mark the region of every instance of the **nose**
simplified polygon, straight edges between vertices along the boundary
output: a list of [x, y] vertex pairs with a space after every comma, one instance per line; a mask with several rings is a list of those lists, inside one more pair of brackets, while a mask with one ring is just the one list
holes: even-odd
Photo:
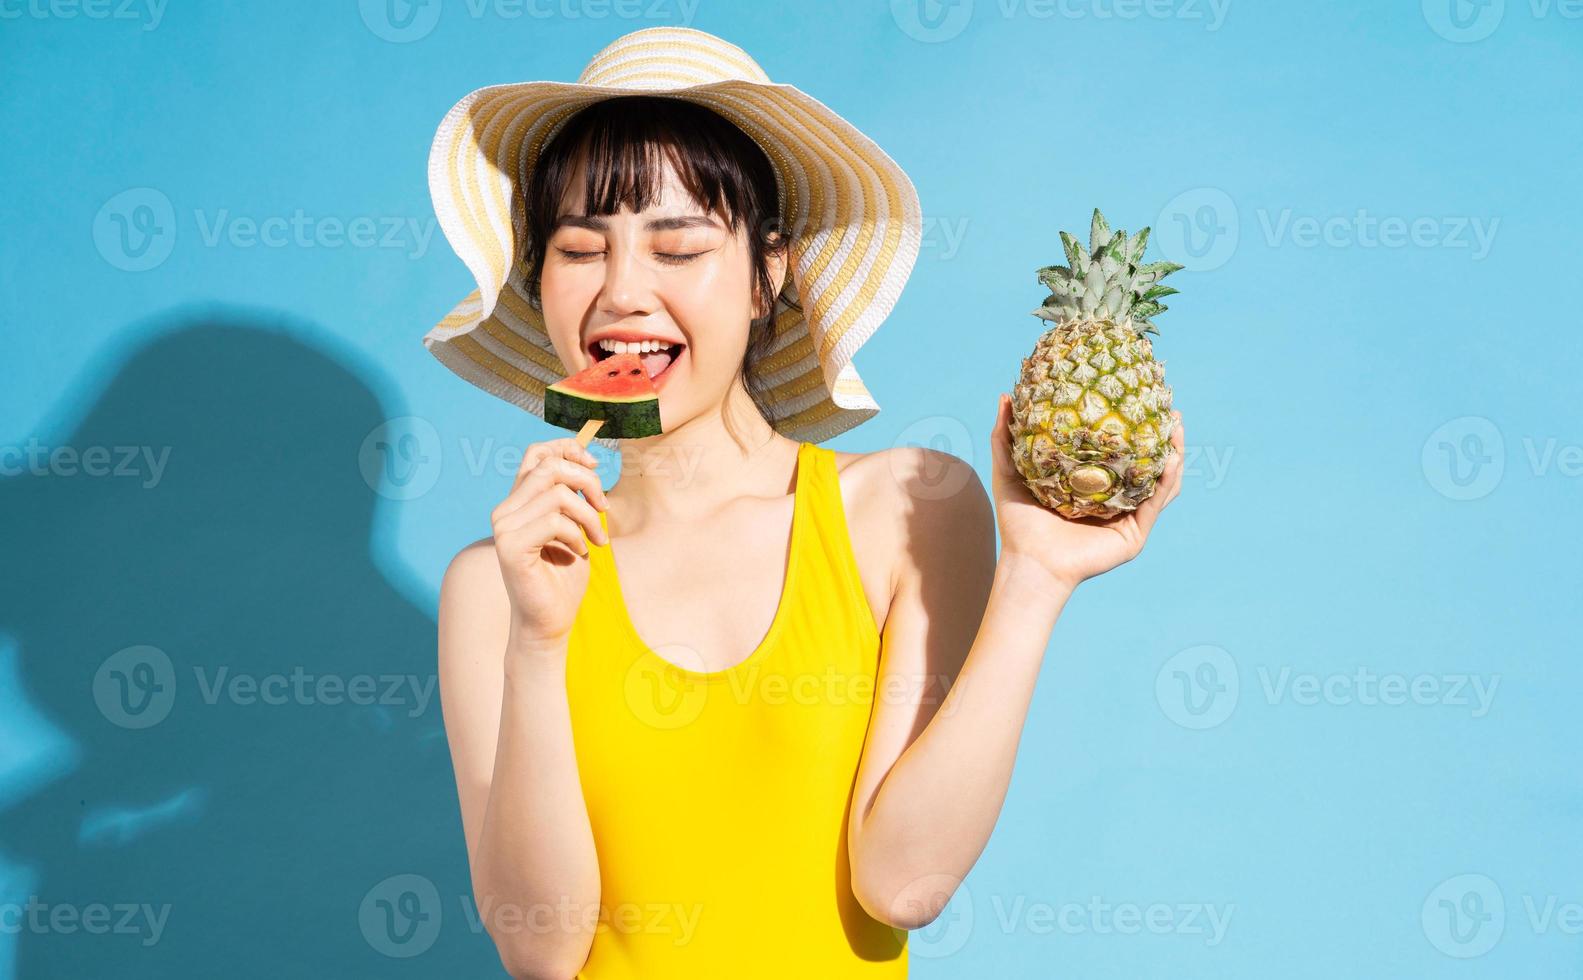
[[651, 312], [655, 305], [653, 286], [653, 271], [644, 260], [638, 249], [620, 241], [611, 243], [606, 264], [606, 274], [600, 298], [601, 311], [614, 317], [638, 316]]

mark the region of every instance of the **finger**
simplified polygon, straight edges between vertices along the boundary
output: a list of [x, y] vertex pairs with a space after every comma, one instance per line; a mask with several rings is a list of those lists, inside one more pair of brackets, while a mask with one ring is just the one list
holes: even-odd
[[1146, 538], [1167, 501], [1166, 489], [1163, 485], [1164, 478], [1156, 485], [1156, 492], [1142, 502], [1131, 514], [1136, 522], [1138, 530], [1142, 538]]
[[549, 514], [543, 518], [551, 532], [548, 540], [559, 543], [583, 557], [588, 557], [590, 550], [588, 541], [578, 523], [564, 513]]
[[495, 524], [495, 534], [508, 533], [533, 522], [548, 513], [562, 513], [574, 520], [585, 532], [590, 540], [608, 546], [608, 538], [600, 522], [598, 514], [590, 503], [570, 487], [564, 484], [558, 484], [548, 488], [518, 509], [502, 516]]
[[535, 466], [495, 509], [493, 519], [497, 520], [524, 507], [527, 503], [555, 484], [562, 484], [583, 492], [591, 503], [602, 510], [608, 510], [608, 501], [596, 471], [581, 462], [561, 457], [550, 457]]
[[1003, 476], [1009, 473], [1011, 448], [1010, 440], [1011, 403], [1009, 394], [1003, 393], [999, 396], [995, 422], [991, 433], [992, 469], [994, 474]]
[[547, 459], [558, 458], [582, 462], [591, 467], [597, 466], [597, 459], [572, 436], [533, 444], [526, 450], [513, 480], [513, 489], [522, 482], [526, 475]]
[[[1140, 533], [1146, 537], [1154, 525], [1160, 512], [1173, 500], [1179, 491], [1184, 460], [1184, 455], [1178, 444], [1177, 451], [1171, 453], [1152, 494], [1141, 503], [1132, 513]], [[1179, 435], [1179, 431], [1173, 434], [1172, 442], [1175, 446]]]
[[1170, 479], [1169, 495], [1164, 503], [1169, 504], [1180, 493], [1182, 485], [1182, 475], [1185, 468], [1185, 425], [1182, 421], [1180, 411], [1173, 411], [1172, 415], [1176, 422], [1171, 441], [1176, 451], [1168, 468]]
[[589, 553], [588, 544], [579, 525], [569, 517], [557, 512], [542, 515], [512, 531], [496, 537], [497, 546], [508, 555], [524, 555], [536, 560], [543, 548], [552, 544], [559, 544], [574, 554], [586, 557]]
[[596, 471], [579, 461], [562, 458], [548, 458], [536, 466], [496, 509], [505, 513], [521, 507], [523, 503], [555, 484], [561, 483], [583, 492], [595, 506], [601, 509], [608, 509], [608, 502]]

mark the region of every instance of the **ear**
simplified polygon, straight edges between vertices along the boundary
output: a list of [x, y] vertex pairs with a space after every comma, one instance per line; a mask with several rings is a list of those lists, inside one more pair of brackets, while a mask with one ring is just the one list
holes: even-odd
[[[785, 283], [789, 264], [789, 246], [766, 256], [766, 268], [769, 274], [770, 280], [774, 285], [774, 296], [778, 297]], [[771, 304], [767, 310], [764, 301], [756, 296], [756, 304], [755, 308], [761, 317], [774, 312]]]

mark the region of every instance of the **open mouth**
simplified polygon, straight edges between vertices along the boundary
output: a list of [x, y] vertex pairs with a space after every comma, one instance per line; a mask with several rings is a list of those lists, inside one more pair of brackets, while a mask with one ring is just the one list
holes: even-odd
[[686, 352], [686, 345], [654, 341], [639, 343], [628, 343], [616, 341], [599, 341], [589, 345], [589, 354], [595, 363], [619, 353], [630, 353], [637, 354], [651, 381], [657, 384]]

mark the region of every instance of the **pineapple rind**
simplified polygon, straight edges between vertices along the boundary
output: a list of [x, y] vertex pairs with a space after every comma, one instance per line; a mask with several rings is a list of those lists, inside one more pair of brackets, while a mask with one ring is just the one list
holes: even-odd
[[[1021, 377], [1012, 389], [1012, 459], [1037, 501], [1067, 517], [1110, 518], [1133, 510], [1152, 494], [1173, 450], [1170, 387], [1164, 383], [1164, 363], [1154, 359], [1148, 333], [1157, 333], [1149, 318], [1167, 309], [1157, 299], [1178, 292], [1158, 281], [1181, 267], [1169, 262], [1139, 264], [1147, 242], [1148, 228], [1129, 238], [1124, 231], [1112, 231], [1096, 209], [1087, 254], [1074, 236], [1060, 233], [1070, 266], [1038, 269], [1038, 278], [1052, 293], [1034, 314], [1052, 323], [1023, 363]], [[1073, 481], [1085, 488], [1105, 487], [1098, 492], [1078, 492]]]
[[[1012, 459], [1038, 502], [1067, 517], [1111, 517], [1133, 510], [1151, 495], [1172, 451], [1171, 389], [1164, 382], [1164, 364], [1153, 359], [1151, 342], [1129, 323], [1101, 320], [1067, 323], [1049, 329], [1023, 363], [1020, 381], [1012, 387]], [[1075, 472], [1096, 465], [1111, 473], [1108, 491], [1081, 495], [1072, 487]], [[1094, 357], [1075, 363], [1069, 356], [1075, 349], [1096, 347], [1114, 367], [1102, 376], [1093, 366]], [[1086, 385], [1073, 380], [1090, 372], [1095, 379]]]

